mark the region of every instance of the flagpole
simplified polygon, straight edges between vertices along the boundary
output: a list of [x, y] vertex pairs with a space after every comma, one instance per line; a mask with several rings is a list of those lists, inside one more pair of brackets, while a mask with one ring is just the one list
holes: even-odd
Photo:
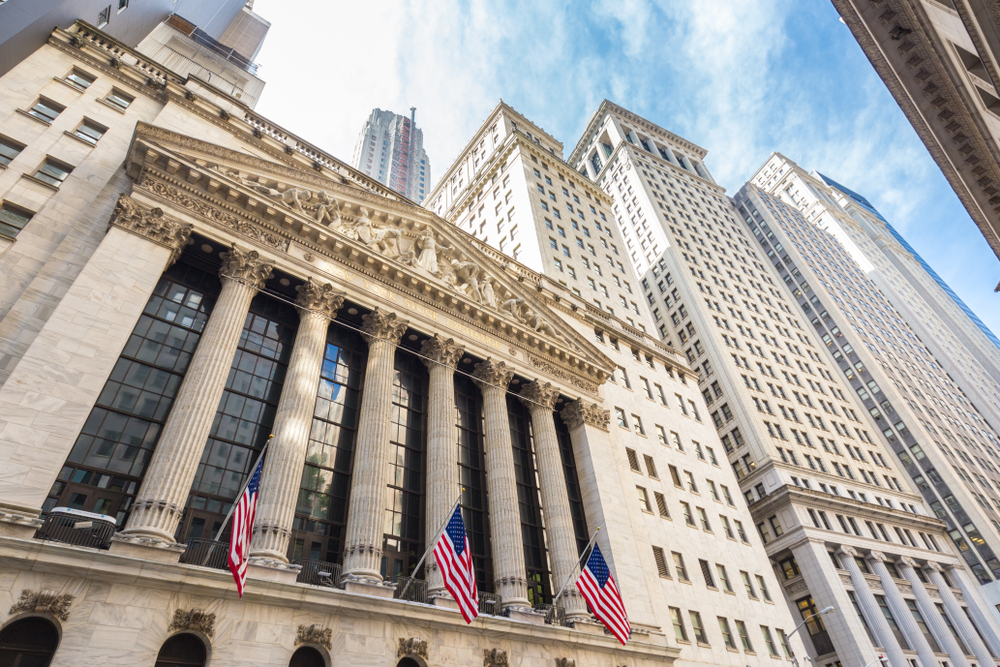
[[433, 540], [429, 543], [427, 548], [419, 561], [413, 571], [414, 577], [409, 577], [403, 589], [399, 594], [399, 598], [403, 599], [403, 596], [408, 589], [411, 582], [420, 568], [427, 556], [433, 549], [439, 537], [443, 533], [460, 502], [465, 489], [464, 486], [458, 498], [449, 511], [443, 525], [437, 532]]
[[575, 566], [571, 571], [562, 587], [557, 595], [553, 600], [552, 606], [555, 607], [558, 600], [562, 595], [572, 579], [576, 570], [580, 565], [590, 548], [594, 543], [598, 534], [601, 529], [599, 526], [594, 533], [590, 541], [583, 551], [583, 553]]
[[[229, 512], [220, 527], [214, 539], [217, 542], [221, 536], [235, 509], [237, 503], [249, 484], [253, 476], [253, 468], [252, 468], [239, 493], [232, 504]], [[272, 433], [261, 450], [260, 454], [258, 458], [258, 463], [261, 461], [271, 440], [274, 437]], [[256, 462], [254, 467], [255, 469], [257, 464]]]

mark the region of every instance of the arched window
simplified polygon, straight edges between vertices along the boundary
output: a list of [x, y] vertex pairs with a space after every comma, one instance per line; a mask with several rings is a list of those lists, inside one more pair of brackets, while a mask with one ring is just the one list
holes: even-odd
[[55, 626], [46, 619], [38, 617], [30, 617], [16, 621], [0, 631], [0, 665], [6, 665], [40, 667], [48, 667], [59, 644], [59, 633]]
[[320, 652], [314, 648], [305, 646], [298, 649], [293, 655], [288, 667], [326, 667], [326, 661]]
[[204, 667], [207, 658], [205, 645], [201, 639], [194, 634], [182, 633], [170, 637], [162, 646], [156, 660], [155, 667]]
[[402, 659], [397, 665], [397, 667], [421, 667], [419, 663], [415, 660], [411, 658], [407, 657]]

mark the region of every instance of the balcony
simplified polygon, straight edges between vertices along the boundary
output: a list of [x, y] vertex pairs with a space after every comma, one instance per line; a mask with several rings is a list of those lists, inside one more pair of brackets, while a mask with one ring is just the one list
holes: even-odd
[[109, 516], [62, 507], [57, 507], [47, 514], [44, 522], [35, 535], [37, 539], [105, 550], [109, 549], [116, 527], [116, 520]]
[[339, 564], [325, 561], [309, 559], [294, 560], [294, 564], [302, 566], [296, 581], [299, 583], [330, 588], [344, 589], [341, 573], [343, 567]]
[[180, 559], [181, 563], [221, 570], [228, 570], [228, 561], [229, 543], [200, 538], [190, 538], [185, 542], [186, 548]]

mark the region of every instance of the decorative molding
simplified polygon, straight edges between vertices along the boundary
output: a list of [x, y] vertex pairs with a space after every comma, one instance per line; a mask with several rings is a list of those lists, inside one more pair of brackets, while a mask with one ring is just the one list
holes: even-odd
[[887, 556], [882, 552], [875, 550], [869, 552], [868, 557], [874, 561], [878, 563], [883, 563], [888, 562]]
[[[548, 361], [529, 354], [528, 359], [531, 366], [547, 374], [567, 382], [578, 389], [597, 396], [599, 384], [584, 379], [578, 375], [569, 372], [552, 364]], [[604, 377], [600, 380], [603, 384]]]
[[425, 661], [429, 659], [428, 642], [416, 637], [412, 637], [407, 639], [400, 638], [398, 641], [397, 660], [403, 657], [410, 656], [417, 656], [421, 658]]
[[493, 648], [495, 649], [483, 649], [483, 667], [509, 667], [507, 652], [501, 649]]
[[560, 658], [556, 658], [555, 663], [555, 667], [576, 667], [576, 661], [565, 657]]
[[481, 388], [488, 386], [498, 387], [505, 392], [511, 380], [513, 379], [514, 371], [502, 361], [496, 362], [490, 357], [485, 361], [475, 365], [473, 376], [476, 383]]
[[373, 312], [363, 315], [362, 333], [369, 345], [376, 341], [381, 340], [389, 342], [393, 345], [398, 345], [402, 335], [409, 325], [408, 321], [399, 319], [397, 314], [393, 312], [386, 312], [377, 307]]
[[117, 226], [171, 250], [168, 266], [173, 264], [180, 256], [185, 246], [189, 243], [193, 225], [165, 217], [162, 208], [146, 208], [141, 206], [126, 194], [122, 193], [119, 197], [108, 226]]
[[538, 380], [524, 385], [519, 393], [522, 402], [530, 408], [532, 404], [537, 404], [548, 410], [552, 410], [559, 396], [559, 389], [553, 386], [549, 383], [541, 384]]
[[860, 554], [854, 547], [847, 545], [840, 545], [839, 552], [851, 558], [855, 558]]
[[259, 253], [255, 250], [243, 250], [234, 243], [230, 250], [220, 255], [223, 261], [220, 271], [220, 276], [224, 279], [229, 279], [248, 285], [256, 290], [262, 289], [266, 281], [271, 278], [274, 265], [274, 261], [262, 260]]
[[568, 403], [559, 414], [570, 429], [582, 425], [592, 426], [606, 432], [609, 430], [610, 416], [610, 410], [600, 408], [596, 403], [586, 407], [582, 400], [576, 400]]
[[932, 561], [928, 561], [926, 565], [927, 568], [934, 572], [942, 572], [944, 568], [938, 563]]
[[800, 580], [793, 583], [786, 587], [786, 591], [789, 595], [793, 595], [801, 592], [808, 591], [808, 585], [804, 580]]
[[313, 644], [322, 646], [328, 650], [332, 650], [332, 629], [314, 624], [308, 626], [302, 625], [298, 625], [294, 644], [297, 646], [301, 644]]
[[916, 560], [911, 557], [907, 556], [899, 557], [898, 563], [903, 566], [908, 567], [915, 569], [918, 567]]
[[306, 313], [316, 313], [333, 320], [345, 299], [346, 294], [336, 291], [332, 284], [315, 282], [310, 276], [305, 283], [296, 287], [297, 297], [295, 303], [303, 309], [302, 316]]
[[193, 609], [187, 610], [177, 609], [174, 613], [173, 618], [168, 629], [171, 632], [190, 630], [200, 632], [210, 638], [214, 635], [216, 617], [216, 613], [209, 613], [200, 609]]
[[63, 621], [68, 620], [69, 610], [74, 598], [72, 594], [61, 594], [51, 590], [42, 590], [38, 592], [24, 588], [21, 592], [19, 600], [13, 604], [9, 611], [10, 615], [26, 613], [45, 613]]
[[463, 355], [465, 351], [464, 347], [456, 343], [453, 338], [445, 339], [436, 333], [423, 342], [419, 353], [426, 358], [421, 360], [429, 367], [434, 364], [439, 364], [454, 370], [459, 360]]

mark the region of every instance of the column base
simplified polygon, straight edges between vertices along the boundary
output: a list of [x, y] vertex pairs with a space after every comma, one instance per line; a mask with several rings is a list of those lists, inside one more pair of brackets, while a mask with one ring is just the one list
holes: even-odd
[[18, 513], [0, 513], [0, 536], [17, 538], [22, 539], [29, 539], [33, 538], [38, 529], [44, 522], [36, 516], [25, 515]]
[[546, 614], [539, 612], [527, 607], [506, 607], [508, 617], [512, 620], [524, 622], [536, 625], [544, 625]]
[[287, 584], [295, 584], [301, 568], [299, 565], [291, 565], [270, 559], [250, 557], [248, 565], [248, 577], [251, 578]]
[[151, 538], [127, 537], [117, 535], [112, 538], [109, 551], [118, 555], [168, 563], [178, 563], [186, 548], [185, 544], [174, 542], [168, 542]]
[[389, 584], [376, 580], [357, 577], [350, 574], [344, 582], [345, 590], [350, 593], [386, 598], [393, 598], [395, 591], [395, 584]]

